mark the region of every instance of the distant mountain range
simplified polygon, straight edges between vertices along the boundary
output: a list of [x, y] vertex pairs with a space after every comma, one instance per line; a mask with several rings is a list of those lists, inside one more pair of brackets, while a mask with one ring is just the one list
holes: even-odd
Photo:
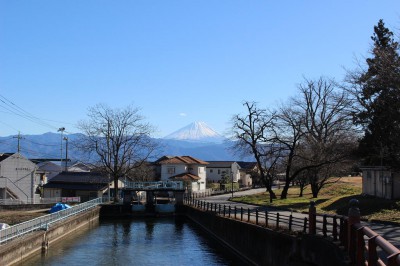
[[[253, 161], [253, 158], [243, 158], [233, 153], [230, 148], [232, 143], [203, 122], [194, 122], [174, 132], [163, 138], [153, 140], [159, 142], [160, 148], [155, 153], [160, 156], [167, 155], [177, 156], [188, 155], [207, 161]], [[61, 134], [53, 133], [49, 132], [41, 135], [24, 135], [19, 141], [21, 154], [30, 159], [52, 159], [59, 160], [61, 156], [65, 159], [65, 153], [66, 141], [61, 139]], [[68, 158], [74, 161], [89, 161], [86, 155], [76, 149], [73, 144], [83, 135], [75, 134], [65, 135], [62, 136], [68, 138]], [[0, 153], [17, 152], [18, 148], [18, 140], [17, 136], [9, 136], [7, 137], [0, 137]], [[61, 142], [63, 151], [61, 155]]]

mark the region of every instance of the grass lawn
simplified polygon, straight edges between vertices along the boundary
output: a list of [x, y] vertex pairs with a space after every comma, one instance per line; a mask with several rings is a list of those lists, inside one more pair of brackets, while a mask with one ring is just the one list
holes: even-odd
[[316, 201], [317, 213], [327, 213], [332, 214], [347, 215], [350, 199], [355, 198], [360, 202], [359, 206], [362, 217], [369, 220], [379, 220], [395, 222], [400, 222], [400, 200], [395, 201], [376, 198], [374, 197], [361, 195], [362, 190], [361, 177], [343, 177], [338, 182], [325, 186], [320, 192], [318, 198], [312, 198], [310, 187], [308, 185], [303, 193], [303, 197], [298, 196], [300, 191], [298, 187], [290, 187], [288, 194], [288, 198], [283, 200], [279, 199], [282, 190], [275, 190], [278, 199], [274, 200], [272, 204], [269, 203], [269, 196], [268, 192], [259, 194], [234, 198], [233, 201], [249, 203], [267, 206], [274, 206], [299, 211], [308, 211], [310, 200]]

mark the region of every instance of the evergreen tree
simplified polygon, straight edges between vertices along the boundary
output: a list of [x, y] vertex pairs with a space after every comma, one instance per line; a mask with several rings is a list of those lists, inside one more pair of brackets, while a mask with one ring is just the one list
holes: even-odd
[[365, 132], [363, 137], [360, 141], [359, 151], [365, 159], [365, 164], [380, 165], [388, 165], [395, 166], [400, 163], [400, 69], [399, 44], [393, 39], [393, 33], [386, 27], [381, 19], [374, 28], [374, 33], [371, 38], [373, 41], [373, 48], [371, 52], [372, 57], [366, 60], [368, 69], [353, 76], [353, 84], [359, 88], [356, 93], [357, 99], [361, 108], [354, 116], [356, 123], [363, 126]]

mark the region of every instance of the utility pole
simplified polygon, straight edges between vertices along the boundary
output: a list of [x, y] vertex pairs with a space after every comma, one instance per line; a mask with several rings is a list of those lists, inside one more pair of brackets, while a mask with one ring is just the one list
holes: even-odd
[[63, 153], [63, 132], [65, 131], [65, 127], [62, 127], [58, 129], [58, 132], [61, 132], [61, 138], [60, 153], [60, 166], [62, 169]]
[[67, 173], [68, 169], [67, 167], [68, 157], [68, 137], [65, 137], [62, 139], [66, 141], [66, 145], [65, 160], [65, 170]]
[[22, 139], [22, 135], [21, 137], [20, 132], [18, 132], [18, 136], [13, 136], [13, 138], [17, 138], [18, 140], [17, 148], [17, 152], [20, 153], [20, 139]]

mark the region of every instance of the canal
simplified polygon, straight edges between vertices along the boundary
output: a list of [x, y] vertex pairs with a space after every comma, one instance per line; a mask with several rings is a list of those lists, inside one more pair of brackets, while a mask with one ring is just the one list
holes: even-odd
[[208, 235], [196, 225], [184, 218], [174, 217], [176, 218], [149, 218], [136, 220], [100, 221], [98, 226], [72, 235], [51, 246], [46, 255], [36, 255], [24, 261], [19, 265], [94, 265], [213, 265], [243, 265], [239, 258]]

